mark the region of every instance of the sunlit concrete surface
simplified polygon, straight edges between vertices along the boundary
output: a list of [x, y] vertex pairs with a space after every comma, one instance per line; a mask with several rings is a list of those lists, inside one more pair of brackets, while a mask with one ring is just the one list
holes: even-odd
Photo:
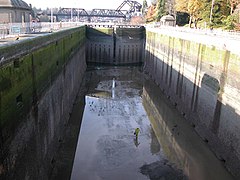
[[226, 32], [211, 31], [197, 30], [182, 28], [166, 27], [163, 27], [159, 28], [147, 28], [147, 31], [158, 32], [162, 34], [169, 35], [169, 36], [187, 40], [199, 43], [204, 44], [222, 49], [228, 50], [238, 55], [240, 54], [239, 50], [240, 40], [240, 35], [232, 35], [232, 36]]
[[[227, 180], [233, 178], [225, 169], [222, 164], [213, 154], [208, 148], [206, 144], [197, 136], [192, 128], [186, 125], [185, 121], [176, 110], [161, 97], [156, 97], [163, 109], [157, 112], [156, 107], [151, 105], [153, 102], [147, 92], [152, 93], [145, 89], [150, 89], [154, 92], [161, 92], [154, 85], [143, 83], [151, 80], [146, 80], [138, 68], [99, 68], [95, 70], [89, 70], [86, 75], [88, 80], [87, 87], [89, 87], [88, 92], [85, 98], [86, 103], [72, 170], [71, 180], [84, 179], [84, 180], [105, 179], [167, 179], [192, 179], [196, 180], [215, 179], [220, 179]], [[139, 138], [136, 140], [133, 134], [136, 127], [140, 128]], [[144, 105], [147, 111], [145, 111]], [[169, 117], [165, 119], [162, 118]]]
[[14, 35], [6, 37], [7, 38], [0, 39], [0, 47], [9, 44], [9, 45], [13, 43], [18, 43], [18, 42], [23, 40], [30, 39], [40, 36], [43, 36], [52, 32], [39, 32], [41, 33], [28, 34]]

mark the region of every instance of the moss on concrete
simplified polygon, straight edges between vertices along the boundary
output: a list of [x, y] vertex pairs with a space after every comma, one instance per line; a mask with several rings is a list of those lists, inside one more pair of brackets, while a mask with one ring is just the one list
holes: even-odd
[[99, 27], [94, 28], [90, 27], [87, 27], [86, 33], [87, 37], [97, 37], [112, 36], [113, 34], [113, 28], [99, 28], [101, 27], [97, 28]]
[[1, 64], [0, 69], [0, 122], [1, 126], [7, 126], [11, 129], [18, 124], [17, 122], [24, 118], [30, 111], [33, 104], [37, 102], [37, 98], [41, 96], [51, 84], [58, 75], [64, 68], [70, 58], [85, 42], [85, 27], [80, 27], [49, 34], [43, 36], [25, 40], [10, 44], [0, 47], [0, 54], [4, 57], [5, 61]]
[[228, 78], [227, 82], [233, 87], [240, 88], [240, 81], [235, 79], [234, 77], [240, 77], [240, 68], [239, 70], [240, 62], [240, 56], [229, 51], [223, 48], [222, 49], [212, 46], [191, 41], [173, 37], [155, 32], [147, 31], [146, 34], [147, 42], [151, 44], [151, 46], [156, 47], [157, 42], [161, 46], [168, 50], [177, 53], [181, 54], [185, 57], [187, 57], [187, 63], [191, 64], [195, 66], [198, 58], [202, 59], [201, 60], [201, 66], [204, 71], [211, 72], [213, 76], [219, 76], [225, 67], [224, 66], [224, 62], [228, 61]]

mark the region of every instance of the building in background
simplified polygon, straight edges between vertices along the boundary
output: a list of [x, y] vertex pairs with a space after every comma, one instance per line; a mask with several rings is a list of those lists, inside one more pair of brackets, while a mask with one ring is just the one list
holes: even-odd
[[29, 23], [31, 19], [32, 9], [27, 3], [21, 0], [0, 0], [0, 22], [1, 24], [6, 23]]

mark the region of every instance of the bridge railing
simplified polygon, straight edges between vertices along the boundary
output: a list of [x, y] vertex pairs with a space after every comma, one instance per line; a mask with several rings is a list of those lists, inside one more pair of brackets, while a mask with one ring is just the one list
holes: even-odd
[[80, 22], [56, 22], [52, 23], [48, 22], [31, 22], [29, 23], [14, 23], [4, 24], [0, 24], [0, 39], [9, 38], [7, 37], [12, 37], [23, 34], [27, 34], [43, 32], [57, 31], [58, 30], [69, 28], [79, 26], [84, 24]]

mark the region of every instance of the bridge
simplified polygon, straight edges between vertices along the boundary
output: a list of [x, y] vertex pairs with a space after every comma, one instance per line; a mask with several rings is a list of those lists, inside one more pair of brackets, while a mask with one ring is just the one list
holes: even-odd
[[[90, 21], [92, 17], [109, 18], [119, 18], [126, 19], [137, 13], [141, 12], [142, 5], [139, 2], [135, 1], [128, 0], [124, 0], [121, 4], [117, 9], [93, 9], [89, 12], [86, 10], [82, 8], [62, 8], [56, 13], [52, 13], [50, 12], [46, 15], [56, 17], [56, 19], [58, 22], [60, 18], [76, 18], [85, 17]], [[129, 6], [129, 9], [127, 10], [122, 9], [126, 6]]]

